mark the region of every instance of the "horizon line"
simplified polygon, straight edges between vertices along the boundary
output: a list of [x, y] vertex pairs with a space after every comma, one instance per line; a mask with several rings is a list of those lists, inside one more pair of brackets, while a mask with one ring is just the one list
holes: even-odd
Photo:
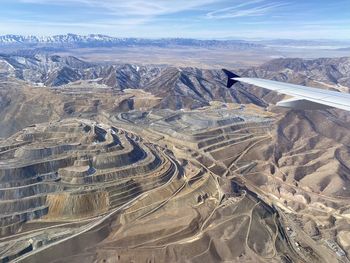
[[63, 36], [71, 35], [84, 37], [93, 36], [101, 36], [113, 38], [118, 39], [143, 39], [147, 40], [170, 39], [182, 39], [210, 41], [210, 40], [219, 41], [241, 40], [246, 41], [259, 41], [278, 40], [301, 41], [350, 41], [350, 38], [341, 38], [343, 39], [337, 38], [249, 38], [230, 36], [223, 38], [222, 37], [218, 38], [198, 38], [180, 37], [176, 36], [172, 37], [148, 37], [116, 36], [98, 33], [84, 34], [80, 34], [74, 33], [68, 32], [70, 33], [54, 34], [50, 35], [28, 34], [18, 34], [14, 33], [8, 34], [0, 34], [0, 37], [9, 36], [33, 37], [42, 38], [48, 37]]

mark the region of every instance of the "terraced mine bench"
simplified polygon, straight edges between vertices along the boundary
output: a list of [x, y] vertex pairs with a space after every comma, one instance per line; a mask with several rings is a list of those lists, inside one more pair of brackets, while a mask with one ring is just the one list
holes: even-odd
[[[160, 149], [150, 144], [144, 144], [138, 136], [120, 129], [89, 121], [72, 119], [55, 123], [36, 125], [27, 128], [2, 142], [0, 156], [0, 236], [6, 239], [12, 234], [20, 233], [21, 229], [26, 222], [39, 219], [43, 222], [57, 221], [68, 222], [81, 218], [92, 219], [119, 208], [143, 193], [166, 184], [177, 174], [174, 162]], [[0, 251], [0, 259], [5, 260], [15, 258], [34, 249], [42, 244], [54, 242], [55, 238], [51, 235], [40, 241], [40, 237], [34, 238], [36, 243], [24, 241]], [[64, 236], [58, 235], [58, 240]]]

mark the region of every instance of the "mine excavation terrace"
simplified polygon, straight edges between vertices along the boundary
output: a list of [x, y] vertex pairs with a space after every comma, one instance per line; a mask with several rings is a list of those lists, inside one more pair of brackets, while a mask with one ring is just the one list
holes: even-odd
[[[314, 147], [308, 144], [301, 145], [295, 149], [296, 153], [286, 153], [281, 156], [276, 150], [277, 145], [276, 138], [280, 138], [275, 134], [281, 125], [279, 115], [263, 111], [254, 107], [243, 108], [238, 105], [226, 104], [222, 106], [214, 105], [191, 111], [153, 110], [149, 112], [135, 111], [116, 115], [112, 120], [119, 125], [130, 125], [141, 134], [168, 148], [180, 159], [186, 160], [212, 174], [221, 181], [227, 181], [231, 182], [239, 179], [240, 185], [248, 192], [248, 196], [256, 198], [264, 205], [264, 209], [272, 209], [279, 219], [276, 223], [280, 227], [288, 230], [282, 234], [289, 247], [307, 262], [335, 261], [348, 262], [341, 248], [330, 241], [324, 243], [322, 239], [316, 238], [316, 242], [305, 235], [305, 231], [314, 231], [312, 224], [310, 229], [306, 229], [301, 225], [313, 218], [323, 225], [323, 232], [328, 239], [332, 239], [332, 233], [327, 229], [331, 225], [329, 215], [332, 214], [341, 220], [347, 220], [348, 198], [320, 192], [304, 186], [302, 181], [297, 177], [293, 180], [290, 175], [298, 176], [301, 168], [295, 170], [293, 161], [289, 161], [290, 168], [284, 163], [291, 158], [295, 162], [311, 163], [310, 175], [316, 167], [323, 166], [323, 162], [316, 162], [317, 166], [313, 165], [308, 155], [313, 154], [320, 155], [323, 150], [323, 143], [311, 150], [303, 150], [303, 147]], [[230, 201], [232, 194], [229, 190], [224, 196], [219, 205]], [[330, 258], [331, 249], [337, 253], [337, 258]], [[195, 236], [187, 239], [192, 240], [200, 237]], [[204, 235], [202, 231], [198, 236]]]
[[[21, 255], [26, 251], [49, 244], [63, 237], [78, 231], [81, 225], [88, 225], [92, 221], [117, 209], [144, 193], [167, 183], [180, 175], [175, 162], [160, 148], [154, 145], [133, 141], [127, 133], [122, 130], [88, 121], [76, 120], [68, 120], [61, 122], [32, 126], [14, 135], [5, 143], [0, 146], [0, 187], [1, 230], [1, 235], [6, 241], [1, 252], [1, 260], [13, 259]], [[54, 227], [67, 224], [72, 226], [71, 232], [67, 229], [62, 236], [61, 228]], [[44, 228], [48, 228], [50, 235], [45, 237]], [[34, 219], [38, 219], [38, 223], [30, 224]], [[74, 219], [85, 223], [74, 223]], [[18, 234], [11, 237], [17, 232], [21, 238], [17, 239]], [[32, 242], [28, 242], [29, 235]], [[41, 228], [41, 223], [46, 227]]]
[[[51, 77], [44, 84], [34, 73], [38, 68], [20, 73], [30, 80], [8, 76], [0, 77], [0, 115], [4, 118], [0, 125], [0, 245], [0, 262], [252, 262], [349, 262], [347, 257], [350, 247], [349, 171], [350, 162], [347, 116], [335, 111], [308, 111], [284, 110], [264, 103], [259, 97], [277, 99], [269, 93], [256, 95], [241, 87], [228, 91], [221, 71], [189, 68], [125, 65], [108, 66], [88, 64], [82, 68], [75, 68], [79, 78], [67, 81], [51, 71], [44, 74]], [[48, 68], [39, 55], [33, 62], [44, 71]], [[203, 83], [210, 88], [200, 96], [192, 90], [199, 90]], [[61, 59], [81, 63], [73, 57]], [[185, 96], [186, 92], [192, 96], [190, 100]]]
[[[189, 158], [177, 160], [165, 145], [157, 145], [128, 130], [82, 119], [68, 119], [63, 121], [34, 125], [14, 134], [0, 145], [0, 205], [2, 213], [1, 218], [1, 261], [18, 260], [31, 262], [35, 260], [44, 261], [64, 251], [68, 258], [77, 254], [89, 258], [92, 254], [99, 258], [102, 251], [118, 250], [125, 260], [131, 260], [135, 254], [124, 250], [136, 251], [140, 257], [147, 257], [152, 250], [166, 261], [165, 248], [177, 246], [195, 262], [203, 256], [211, 256], [210, 247], [206, 249], [207, 237], [215, 243], [245, 237], [241, 250], [249, 249], [265, 258], [282, 257], [282, 253], [291, 253], [286, 247], [282, 249], [274, 246], [279, 234], [276, 225], [274, 211], [268, 216], [271, 222], [264, 224], [262, 235], [267, 238], [259, 241], [249, 235], [251, 222], [265, 217], [259, 200], [238, 190], [230, 195], [234, 197], [227, 199], [221, 185], [229, 185], [228, 181], [220, 179], [214, 172], [224, 171], [223, 163], [205, 155], [226, 146], [224, 140], [249, 141], [254, 144], [253, 138], [244, 137], [256, 125], [264, 127], [269, 124], [269, 119], [233, 114], [228, 111], [206, 110], [212, 120], [205, 119], [203, 113], [193, 114], [164, 112], [153, 113], [158, 122], [152, 121], [148, 128], [158, 130], [163, 122], [167, 125], [171, 124], [177, 131], [168, 130], [164, 135], [171, 134], [167, 140], [181, 148], [179, 130], [190, 122], [197, 124], [184, 129], [187, 140], [197, 144], [197, 153], [187, 153]], [[81, 254], [83, 247], [69, 249], [78, 237], [81, 245], [91, 247], [88, 253]], [[241, 229], [229, 239], [225, 238], [225, 227]], [[240, 252], [227, 249], [221, 256], [229, 258]], [[196, 249], [193, 253], [185, 248], [189, 241]], [[199, 132], [204, 125], [210, 125], [207, 132]], [[144, 128], [150, 120], [143, 119]], [[231, 213], [237, 209], [247, 212]], [[111, 223], [118, 227], [110, 229]], [[128, 123], [133, 121], [131, 114]], [[207, 149], [211, 145], [211, 151]]]
[[255, 150], [260, 143], [271, 138], [270, 132], [273, 127], [274, 120], [271, 114], [249, 110], [244, 110], [235, 108], [219, 109], [216, 107], [210, 107], [195, 111], [185, 111], [155, 110], [145, 113], [139, 112], [121, 113], [114, 120], [129, 123], [131, 122], [146, 129], [151, 131], [152, 135], [158, 134], [160, 137], [159, 143], [169, 142], [171, 146], [175, 148], [190, 151], [192, 155], [197, 155], [201, 164], [205, 158], [208, 162], [212, 158], [212, 165], [206, 164], [205, 167], [216, 167], [218, 176], [222, 172], [226, 172], [227, 168], [237, 167], [237, 165], [246, 165], [253, 162], [244, 162], [244, 155], [249, 154], [251, 149]]
[[[342, 250], [332, 239], [327, 211], [346, 221], [347, 198], [339, 199], [327, 193], [320, 193], [302, 186], [302, 181], [289, 179], [288, 157], [276, 152], [276, 129], [280, 124], [280, 115], [254, 106], [216, 102], [211, 105], [192, 110], [175, 110], [154, 108], [150, 110], [135, 109], [115, 114], [107, 110], [102, 114], [94, 114], [94, 121], [77, 117], [31, 125], [0, 142], [0, 258], [2, 262], [49, 262], [74, 262], [83, 260], [87, 262], [104, 262], [113, 258], [123, 262], [141, 262], [145, 259], [151, 261], [170, 262], [176, 257], [180, 263], [188, 260], [192, 262], [224, 261], [243, 262], [335, 262], [340, 259], [347, 263], [346, 257], [340, 254]], [[328, 235], [328, 244], [310, 238], [300, 224], [304, 214], [315, 218], [324, 224], [324, 233]], [[347, 230], [339, 228], [343, 244], [347, 242]], [[77, 111], [76, 94], [71, 94], [75, 101], [73, 105]], [[81, 109], [90, 115], [95, 113], [86, 108]], [[331, 251], [339, 251], [335, 260]], [[127, 100], [139, 98], [127, 95]], [[64, 88], [53, 92], [65, 93]], [[302, 155], [296, 150], [294, 158]]]

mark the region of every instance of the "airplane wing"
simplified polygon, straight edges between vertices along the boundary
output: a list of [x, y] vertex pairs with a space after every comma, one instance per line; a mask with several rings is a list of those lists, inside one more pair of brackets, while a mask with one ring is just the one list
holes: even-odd
[[342, 109], [350, 112], [350, 94], [327, 90], [286, 83], [275, 81], [257, 78], [247, 78], [241, 77], [227, 70], [223, 69], [228, 77], [227, 87], [230, 88], [237, 82], [241, 82], [249, 84], [270, 90], [280, 93], [292, 96], [293, 98], [282, 101], [277, 103], [278, 106], [300, 109], [308, 109], [313, 110], [317, 109], [336, 108]]

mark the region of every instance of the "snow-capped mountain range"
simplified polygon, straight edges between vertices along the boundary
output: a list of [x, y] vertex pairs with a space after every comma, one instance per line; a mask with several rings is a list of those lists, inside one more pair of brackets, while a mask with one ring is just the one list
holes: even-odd
[[0, 43], [5, 44], [21, 43], [28, 44], [36, 44], [41, 43], [45, 44], [54, 43], [67, 43], [88, 42], [92, 41], [107, 42], [111, 42], [116, 40], [116, 38], [98, 34], [93, 34], [85, 36], [78, 35], [74, 34], [59, 35], [51, 36], [35, 36], [31, 35], [27, 36], [19, 35], [14, 35], [10, 34], [8, 35], [4, 35], [0, 36]]
[[159, 47], [178, 46], [209, 47], [220, 47], [227, 48], [225, 47], [238, 48], [256, 48], [263, 47], [263, 45], [247, 42], [249, 41], [237, 40], [203, 40], [179, 38], [148, 39], [142, 38], [119, 38], [98, 34], [83, 35], [69, 34], [64, 35], [46, 36], [40, 36], [4, 35], [0, 36], [0, 45], [5, 46], [29, 46], [72, 47], [76, 47], [121, 46], [155, 46]]

